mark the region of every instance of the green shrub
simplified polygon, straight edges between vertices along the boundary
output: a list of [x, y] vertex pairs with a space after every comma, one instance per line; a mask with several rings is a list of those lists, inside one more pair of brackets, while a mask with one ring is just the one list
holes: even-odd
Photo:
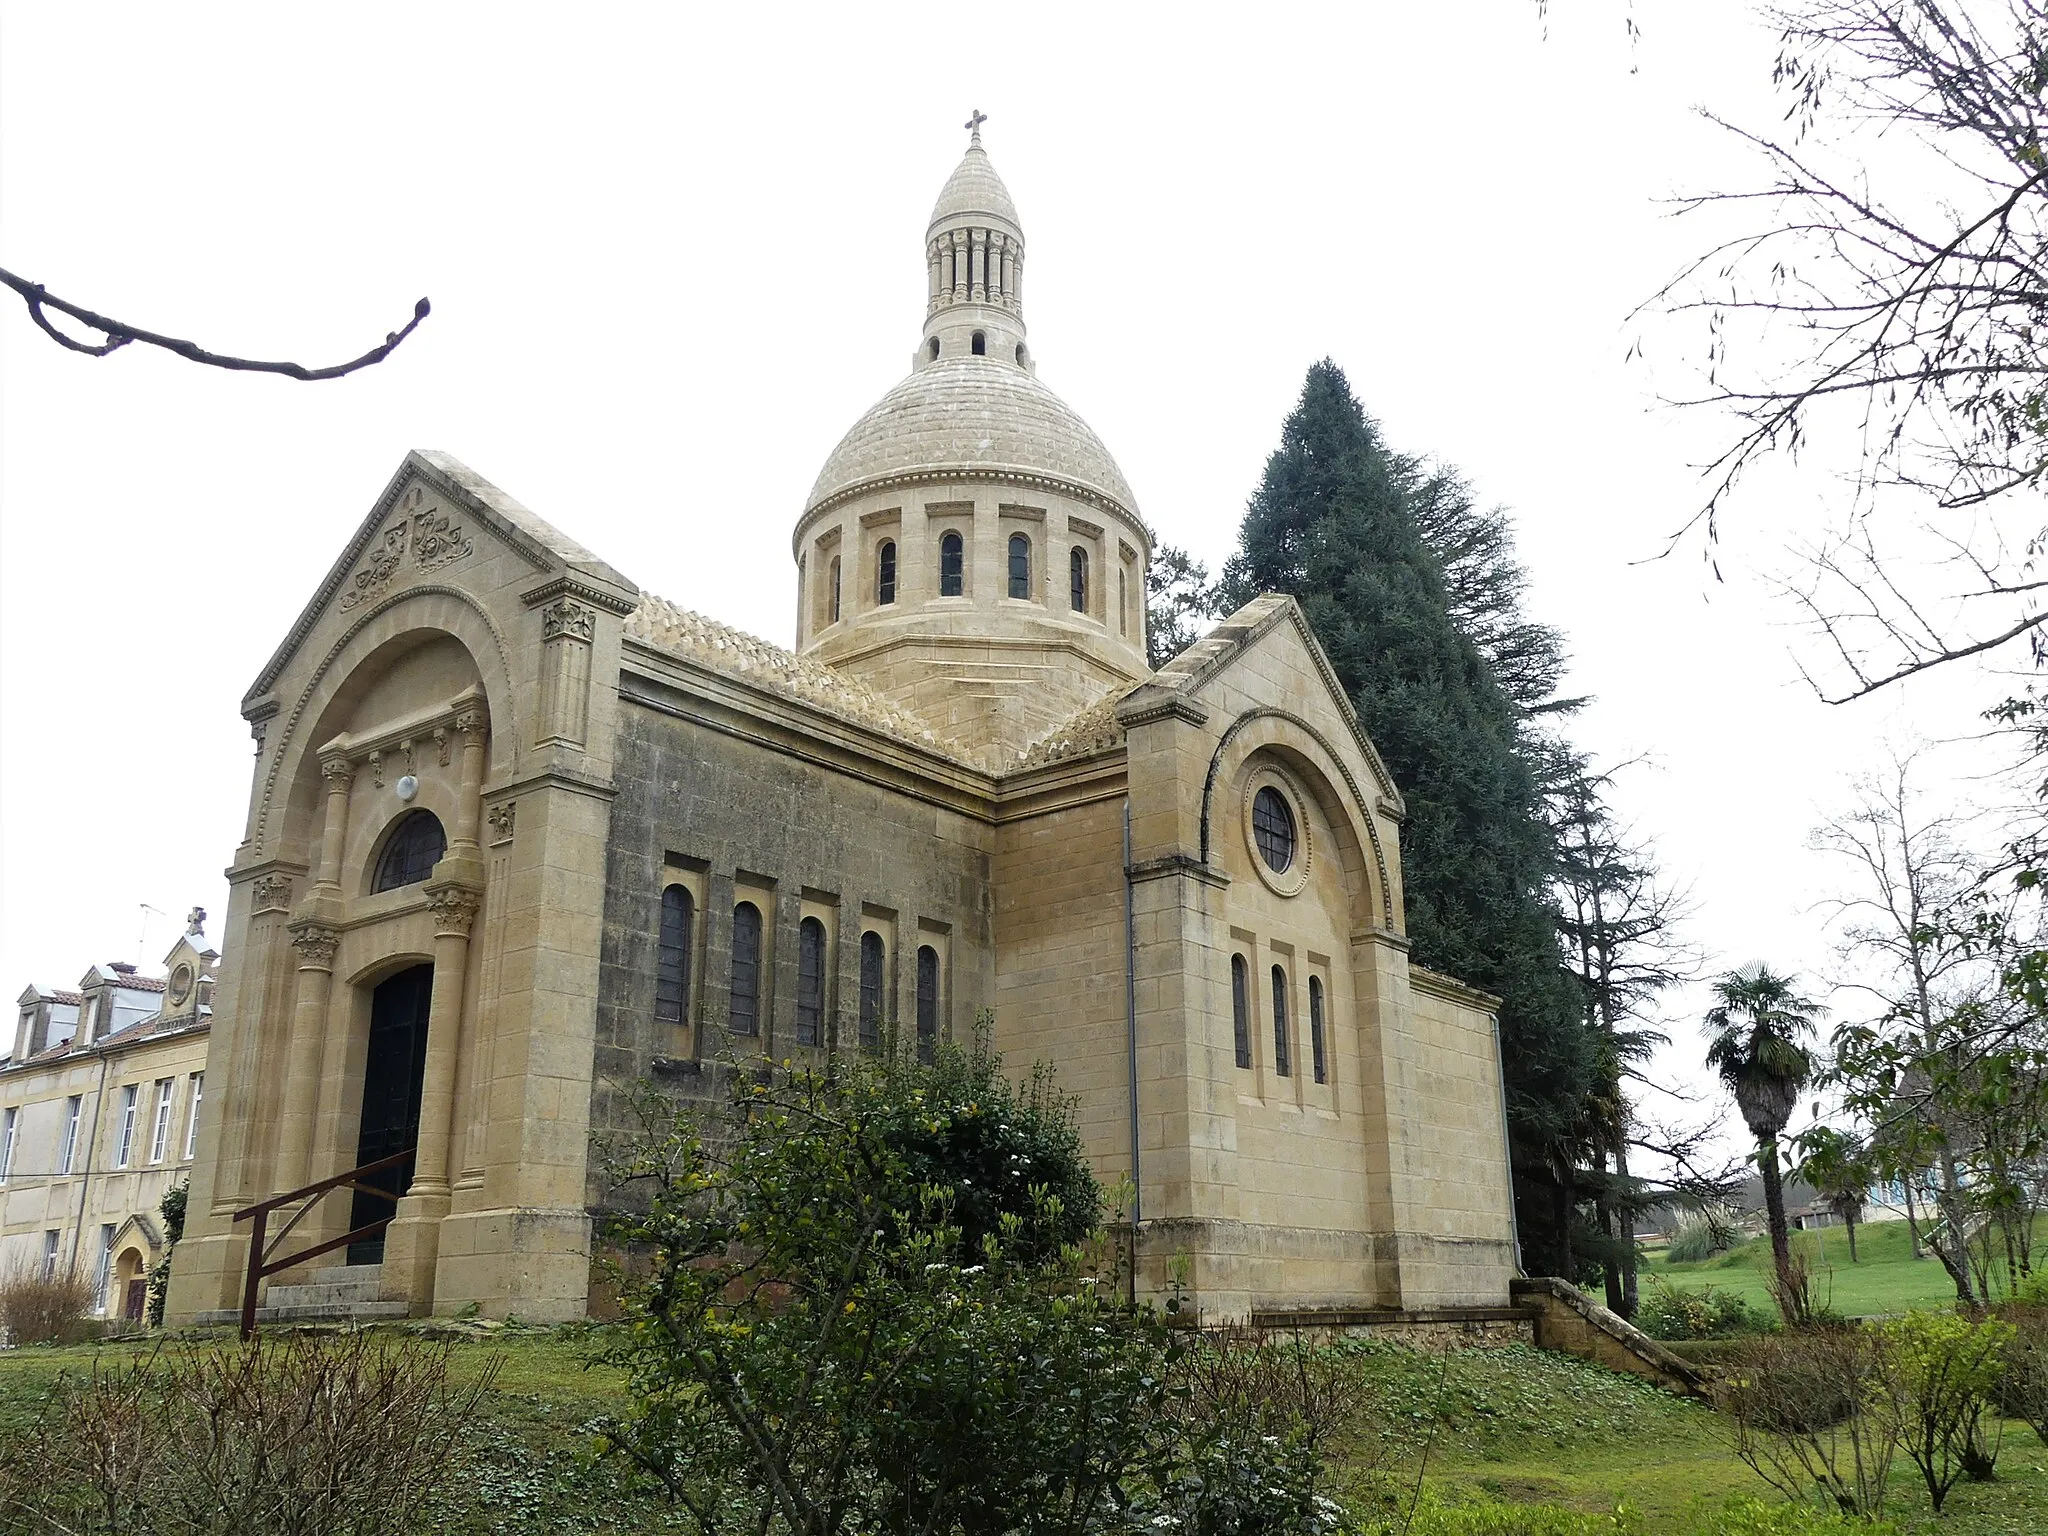
[[1738, 1294], [1713, 1287], [1679, 1288], [1651, 1275], [1649, 1292], [1639, 1307], [1634, 1323], [1652, 1338], [1665, 1341], [1731, 1338], [1768, 1331], [1774, 1324], [1773, 1319], [1753, 1307]]
[[2029, 1423], [2043, 1443], [2048, 1445], [2048, 1307], [2037, 1303], [2009, 1302], [1997, 1308], [1999, 1316], [2014, 1326], [2015, 1334], [2004, 1352], [2004, 1368], [1994, 1396], [1998, 1408], [2005, 1416]]
[[1952, 1313], [1916, 1311], [1882, 1324], [1882, 1338], [1895, 1363], [1896, 1391], [1879, 1401], [1883, 1410], [1894, 1416], [1906, 1452], [1921, 1473], [1937, 1515], [1954, 1483], [1965, 1476], [1981, 1481], [1990, 1480], [1995, 1466], [2001, 1422], [1994, 1413], [1988, 1433], [1984, 1421], [2003, 1372], [2005, 1350], [2017, 1334], [2013, 1324], [1994, 1317], [1977, 1321]]

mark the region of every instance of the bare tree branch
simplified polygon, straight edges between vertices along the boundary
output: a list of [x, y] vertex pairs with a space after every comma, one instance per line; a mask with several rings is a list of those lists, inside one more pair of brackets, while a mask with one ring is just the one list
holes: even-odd
[[[380, 362], [396, 349], [430, 312], [429, 300], [423, 296], [416, 304], [412, 318], [401, 330], [388, 334], [381, 345], [348, 362], [321, 368], [309, 368], [291, 361], [261, 361], [212, 352], [191, 341], [170, 337], [95, 313], [48, 293], [43, 286], [0, 268], [0, 281], [22, 297], [34, 322], [59, 345], [88, 356], [103, 357], [134, 341], [161, 348], [195, 363], [231, 370], [275, 373], [302, 381], [318, 381], [342, 377]], [[84, 342], [62, 332], [47, 318], [46, 308], [58, 311], [103, 334], [108, 339], [97, 343]]]

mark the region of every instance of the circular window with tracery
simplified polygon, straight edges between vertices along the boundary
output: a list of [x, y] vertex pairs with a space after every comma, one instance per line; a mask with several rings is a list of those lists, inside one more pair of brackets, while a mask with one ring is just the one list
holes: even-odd
[[1297, 894], [1307, 883], [1311, 853], [1308, 824], [1299, 795], [1292, 784], [1274, 768], [1260, 768], [1252, 774], [1246, 785], [1244, 805], [1245, 833], [1257, 875], [1275, 892], [1289, 896]]
[[1274, 786], [1268, 785], [1257, 790], [1253, 800], [1252, 823], [1255, 847], [1268, 869], [1277, 874], [1285, 873], [1293, 862], [1296, 850], [1296, 832], [1293, 814], [1284, 796]]

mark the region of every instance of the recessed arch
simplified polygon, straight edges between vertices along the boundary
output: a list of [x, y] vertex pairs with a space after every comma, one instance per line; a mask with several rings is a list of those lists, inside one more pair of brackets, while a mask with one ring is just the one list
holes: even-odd
[[1243, 749], [1245, 757], [1265, 747], [1295, 759], [1309, 788], [1332, 790], [1341, 782], [1348, 795], [1349, 807], [1338, 805], [1332, 820], [1370, 851], [1373, 866], [1367, 880], [1376, 875], [1376, 890], [1368, 890], [1369, 906], [1377, 909], [1378, 927], [1397, 932], [1389, 867], [1377, 824], [1355, 775], [1325, 735], [1308, 721], [1290, 711], [1256, 707], [1239, 715], [1224, 731], [1212, 753], [1202, 793], [1200, 823], [1200, 858], [1205, 866], [1211, 862], [1215, 792], [1226, 755], [1247, 731], [1254, 733]]
[[387, 598], [359, 616], [329, 647], [281, 722], [265, 733], [264, 744], [268, 761], [250, 840], [253, 850], [275, 854], [272, 825], [280, 780], [288, 785], [288, 800], [303, 790], [309, 802], [317, 795], [316, 776], [303, 771], [319, 745], [301, 746], [302, 731], [308, 720], [319, 722], [369, 664], [438, 633], [455, 639], [468, 651], [485, 691], [492, 726], [490, 776], [509, 774], [514, 761], [517, 716], [507, 645], [494, 617], [470, 593], [441, 584], [423, 584]]

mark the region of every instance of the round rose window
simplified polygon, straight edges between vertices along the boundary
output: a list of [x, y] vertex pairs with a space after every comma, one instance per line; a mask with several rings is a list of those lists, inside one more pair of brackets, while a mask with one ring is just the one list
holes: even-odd
[[194, 978], [192, 970], [189, 965], [181, 964], [174, 969], [168, 988], [172, 1005], [182, 1005], [190, 995]]
[[1294, 861], [1297, 843], [1295, 820], [1291, 806], [1277, 788], [1268, 785], [1257, 790], [1252, 809], [1252, 825], [1257, 850], [1268, 868], [1276, 874], [1286, 872]]

